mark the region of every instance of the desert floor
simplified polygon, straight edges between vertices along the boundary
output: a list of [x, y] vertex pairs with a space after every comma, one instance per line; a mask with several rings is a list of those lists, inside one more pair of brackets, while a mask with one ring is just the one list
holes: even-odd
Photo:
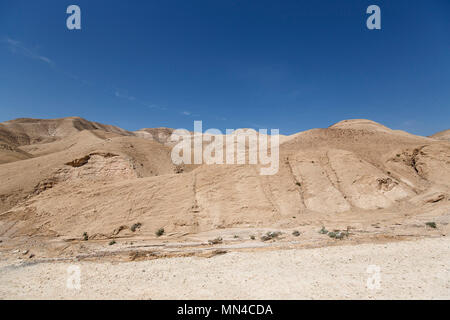
[[[183, 257], [127, 262], [64, 262], [22, 263], [0, 262], [0, 299], [7, 299], [450, 299], [450, 237], [437, 237], [411, 241], [392, 242], [379, 244], [370, 243], [364, 244], [331, 246], [307, 249], [292, 249], [248, 252], [231, 252], [211, 257]], [[73, 275], [71, 266], [80, 267], [80, 289], [69, 289], [67, 283]], [[367, 279], [376, 279], [376, 275], [369, 272], [372, 265], [379, 267], [379, 288], [367, 288]]]

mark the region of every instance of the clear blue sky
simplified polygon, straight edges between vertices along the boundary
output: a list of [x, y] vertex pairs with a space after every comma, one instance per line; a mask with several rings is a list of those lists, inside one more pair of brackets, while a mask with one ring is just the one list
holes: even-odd
[[[394, 128], [425, 135], [450, 128], [450, 1], [372, 0], [247, 1], [243, 0], [165, 1], [59, 0], [0, 0], [0, 122], [20, 117], [48, 118], [76, 116], [133, 130], [141, 128], [162, 126], [193, 129], [193, 120], [203, 120], [205, 128], [279, 128], [282, 133], [289, 134], [316, 127], [326, 127], [343, 119], [368, 118]], [[82, 12], [82, 31], [69, 31], [66, 27], [66, 7], [71, 4], [80, 5]], [[371, 3], [381, 6], [382, 31], [366, 29], [366, 9]]]

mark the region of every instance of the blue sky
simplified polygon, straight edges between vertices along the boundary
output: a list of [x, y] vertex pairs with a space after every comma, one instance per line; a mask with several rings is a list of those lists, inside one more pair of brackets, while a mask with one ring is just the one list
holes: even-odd
[[[279, 128], [281, 133], [288, 134], [316, 127], [326, 127], [343, 119], [368, 118], [393, 128], [427, 136], [450, 127], [450, 1], [370, 0], [250, 1], [238, 0], [172, 1], [34, 0], [0, 0], [0, 122], [20, 117], [49, 118], [76, 116], [133, 130], [145, 127], [168, 127], [193, 129], [193, 120], [203, 120], [203, 128]], [[82, 31], [71, 31], [66, 28], [66, 7], [71, 4], [80, 5], [82, 13]], [[366, 8], [373, 3], [381, 7], [382, 29], [370, 31], [366, 27]]]

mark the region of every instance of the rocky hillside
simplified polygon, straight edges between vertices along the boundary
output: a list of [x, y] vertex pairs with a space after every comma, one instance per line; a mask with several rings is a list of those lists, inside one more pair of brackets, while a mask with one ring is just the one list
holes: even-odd
[[356, 221], [394, 219], [426, 212], [438, 215], [450, 210], [450, 142], [417, 136], [401, 131], [396, 131], [369, 120], [347, 120], [323, 129], [314, 129], [283, 138], [280, 148], [280, 167], [277, 174], [270, 176], [260, 176], [258, 165], [201, 165], [180, 167], [173, 165], [170, 157], [171, 147], [167, 142], [171, 129], [145, 129], [133, 132], [76, 118], [51, 120], [19, 119], [0, 124], [1, 141], [10, 149], [1, 153], [0, 180], [0, 237], [28, 236], [59, 237], [79, 237], [86, 231], [92, 238], [105, 239], [123, 233], [133, 234], [127, 227], [135, 223], [141, 224], [138, 235], [154, 237], [155, 230], [162, 227], [169, 233], [195, 233], [211, 230], [241, 227], [272, 227], [287, 228], [306, 223], [328, 221]]

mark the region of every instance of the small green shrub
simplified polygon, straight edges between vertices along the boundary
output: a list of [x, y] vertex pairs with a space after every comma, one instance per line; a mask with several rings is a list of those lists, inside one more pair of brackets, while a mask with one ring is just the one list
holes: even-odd
[[110, 246], [116, 244], [116, 241], [114, 240], [110, 241], [109, 244]]
[[348, 237], [349, 234], [348, 231], [344, 231], [336, 230], [332, 232], [327, 233], [329, 234], [327, 235], [331, 238], [337, 239], [341, 240], [345, 238], [343, 237]]
[[251, 235], [250, 238], [251, 240], [255, 240], [255, 236], [253, 235]]
[[300, 236], [302, 234], [298, 231], [296, 230], [294, 231], [293, 231], [292, 235], [296, 237]]
[[428, 222], [427, 221], [426, 226], [428, 226], [432, 228], [437, 228], [437, 226], [435, 222]]
[[85, 232], [83, 234], [83, 239], [84, 241], [88, 241], [89, 237], [88, 238], [88, 234], [89, 233]]
[[132, 232], [134, 232], [142, 226], [142, 224], [138, 222], [138, 223], [133, 224], [130, 229], [131, 229]]
[[326, 230], [324, 226], [323, 226], [321, 230], [318, 232], [321, 234], [328, 234], [328, 230]]
[[262, 242], [263, 241], [267, 241], [278, 237], [281, 235], [281, 232], [267, 232], [266, 234], [261, 237]]
[[161, 229], [158, 229], [155, 233], [157, 237], [158, 237], [162, 236], [165, 232], [164, 228], [159, 228]]

